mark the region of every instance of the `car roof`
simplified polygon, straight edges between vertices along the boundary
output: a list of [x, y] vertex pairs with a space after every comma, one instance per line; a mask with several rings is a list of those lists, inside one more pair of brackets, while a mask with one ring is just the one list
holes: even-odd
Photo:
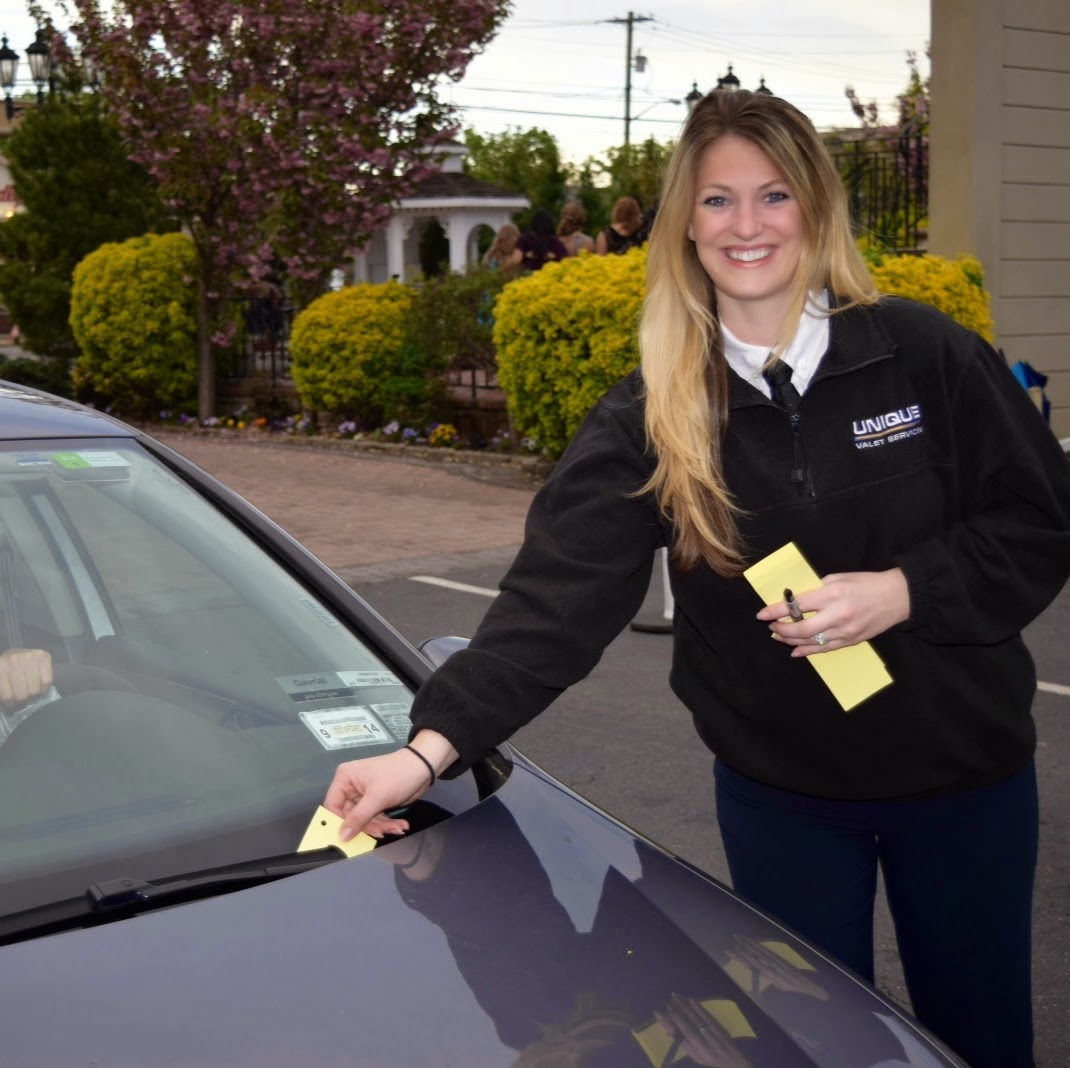
[[135, 436], [137, 431], [105, 414], [83, 405], [20, 385], [0, 380], [0, 441], [44, 439], [63, 437], [100, 437]]

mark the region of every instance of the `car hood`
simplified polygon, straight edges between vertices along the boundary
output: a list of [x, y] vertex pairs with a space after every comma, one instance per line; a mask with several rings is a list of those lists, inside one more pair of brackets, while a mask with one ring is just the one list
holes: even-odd
[[363, 1065], [387, 1068], [537, 1064], [635, 1066], [687, 1063], [684, 1034], [720, 1063], [763, 1065], [954, 1065], [891, 1004], [707, 878], [670, 857], [521, 762], [494, 797], [423, 833], [420, 855], [393, 846], [268, 885], [0, 949], [0, 997], [4, 1006], [3, 1061], [22, 1066], [176, 1066]]

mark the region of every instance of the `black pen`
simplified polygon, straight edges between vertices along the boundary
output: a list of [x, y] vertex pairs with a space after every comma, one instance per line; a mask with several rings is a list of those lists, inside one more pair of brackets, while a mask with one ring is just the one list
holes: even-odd
[[784, 599], [787, 605], [792, 621], [797, 622], [802, 621], [804, 617], [802, 612], [791, 590], [786, 588], [784, 591]]

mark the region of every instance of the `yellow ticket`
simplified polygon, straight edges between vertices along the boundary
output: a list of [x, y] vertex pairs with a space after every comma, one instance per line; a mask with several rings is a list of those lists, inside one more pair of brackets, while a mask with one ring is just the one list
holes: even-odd
[[[844, 710], [848, 711], [893, 681], [884, 664], [869, 642], [806, 657]], [[820, 579], [794, 543], [789, 543], [744, 571], [745, 576], [766, 605], [784, 601], [784, 589], [790, 589], [798, 593], [821, 586]]]
[[342, 842], [338, 836], [342, 820], [322, 806], [319, 806], [297, 848], [297, 852], [313, 851], [333, 846], [345, 853], [347, 857], [351, 858], [376, 848], [376, 839], [362, 832], [348, 842]]

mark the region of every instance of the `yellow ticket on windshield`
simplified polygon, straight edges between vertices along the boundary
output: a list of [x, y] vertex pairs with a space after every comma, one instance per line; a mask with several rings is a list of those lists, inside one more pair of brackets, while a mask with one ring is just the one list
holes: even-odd
[[347, 842], [342, 842], [338, 837], [342, 819], [319, 805], [297, 849], [298, 853], [322, 849], [332, 846], [342, 851], [351, 859], [376, 847], [376, 839], [363, 832]]
[[[891, 684], [893, 680], [882, 661], [868, 641], [856, 645], [810, 656], [806, 658], [829, 688], [844, 710], [848, 711], [873, 694]], [[794, 543], [789, 543], [743, 572], [766, 606], [783, 601], [785, 588], [800, 592], [821, 586], [820, 579]]]

